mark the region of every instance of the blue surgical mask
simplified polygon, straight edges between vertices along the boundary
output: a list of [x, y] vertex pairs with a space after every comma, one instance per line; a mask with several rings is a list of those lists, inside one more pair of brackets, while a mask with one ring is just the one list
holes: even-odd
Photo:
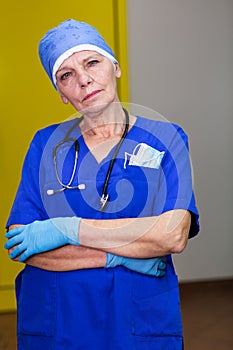
[[130, 157], [128, 165], [138, 166], [152, 168], [157, 169], [159, 168], [165, 152], [163, 150], [162, 152], [144, 143], [139, 143], [134, 149], [132, 154], [125, 152], [125, 159], [124, 168], [126, 168], [126, 164], [128, 157]]

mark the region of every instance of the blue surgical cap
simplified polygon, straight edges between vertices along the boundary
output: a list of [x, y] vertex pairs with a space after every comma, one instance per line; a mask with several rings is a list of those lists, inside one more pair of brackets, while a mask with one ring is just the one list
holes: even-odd
[[96, 29], [87, 23], [77, 21], [73, 19], [70, 19], [63, 22], [56, 27], [48, 31], [39, 43], [39, 54], [41, 62], [43, 66], [56, 89], [56, 73], [61, 64], [74, 53], [79, 51], [88, 50], [96, 51], [109, 59], [114, 63], [117, 63], [113, 52], [106, 42]]

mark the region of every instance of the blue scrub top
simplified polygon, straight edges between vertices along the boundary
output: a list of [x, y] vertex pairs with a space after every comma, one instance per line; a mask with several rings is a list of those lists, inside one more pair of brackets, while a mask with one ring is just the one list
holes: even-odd
[[[7, 225], [16, 224], [26, 224], [36, 220], [43, 220], [53, 217], [76, 215], [83, 218], [106, 219], [153, 216], [174, 209], [188, 209], [192, 216], [190, 239], [199, 232], [198, 213], [193, 192], [187, 137], [181, 128], [174, 124], [137, 117], [136, 122], [127, 135], [121, 147], [114, 165], [107, 190], [110, 200], [104, 212], [99, 211], [99, 202], [105, 177], [115, 148], [99, 163], [87, 147], [79, 129], [75, 127], [69, 136], [78, 140], [80, 146], [77, 170], [72, 185], [85, 184], [85, 190], [68, 190], [48, 197], [47, 190], [60, 188], [56, 179], [52, 151], [55, 145], [61, 141], [77, 120], [72, 120], [61, 124], [51, 126], [36, 133], [26, 156], [22, 172], [22, 177]], [[103, 268], [61, 272], [52, 272], [28, 266], [17, 277], [16, 286], [18, 309], [18, 333], [19, 349], [37, 350], [44, 346], [48, 349], [58, 350], [62, 349], [71, 350], [79, 349], [92, 350], [114, 349], [177, 350], [182, 348], [182, 326], [181, 322], [178, 283], [170, 255], [169, 255], [166, 275], [161, 279], [137, 273], [122, 267], [110, 269]], [[74, 147], [68, 142], [58, 148], [57, 155], [58, 172], [64, 183], [68, 183], [72, 172], [74, 157]], [[154, 167], [149, 167], [147, 163], [132, 164], [133, 157], [141, 144], [145, 144], [158, 152], [162, 152], [161, 162]]]

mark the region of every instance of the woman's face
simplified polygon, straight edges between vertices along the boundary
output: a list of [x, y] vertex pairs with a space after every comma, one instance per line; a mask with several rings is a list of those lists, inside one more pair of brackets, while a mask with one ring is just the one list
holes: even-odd
[[94, 51], [81, 51], [74, 54], [65, 60], [59, 68], [56, 74], [57, 83], [57, 87], [64, 103], [70, 102], [75, 108], [78, 111], [83, 114], [94, 113], [98, 113], [100, 112], [113, 102], [117, 102], [118, 100], [116, 85], [116, 78], [120, 78], [121, 72], [119, 66], [113, 63], [107, 58]]

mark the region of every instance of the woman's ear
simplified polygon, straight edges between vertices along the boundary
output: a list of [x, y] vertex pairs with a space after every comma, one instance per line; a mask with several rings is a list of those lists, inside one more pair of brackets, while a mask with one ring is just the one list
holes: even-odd
[[65, 96], [61, 95], [60, 96], [61, 98], [63, 103], [66, 104], [70, 103], [69, 102], [69, 101]]
[[122, 77], [121, 76], [121, 71], [120, 67], [118, 63], [116, 63], [115, 66], [115, 76], [118, 78]]

